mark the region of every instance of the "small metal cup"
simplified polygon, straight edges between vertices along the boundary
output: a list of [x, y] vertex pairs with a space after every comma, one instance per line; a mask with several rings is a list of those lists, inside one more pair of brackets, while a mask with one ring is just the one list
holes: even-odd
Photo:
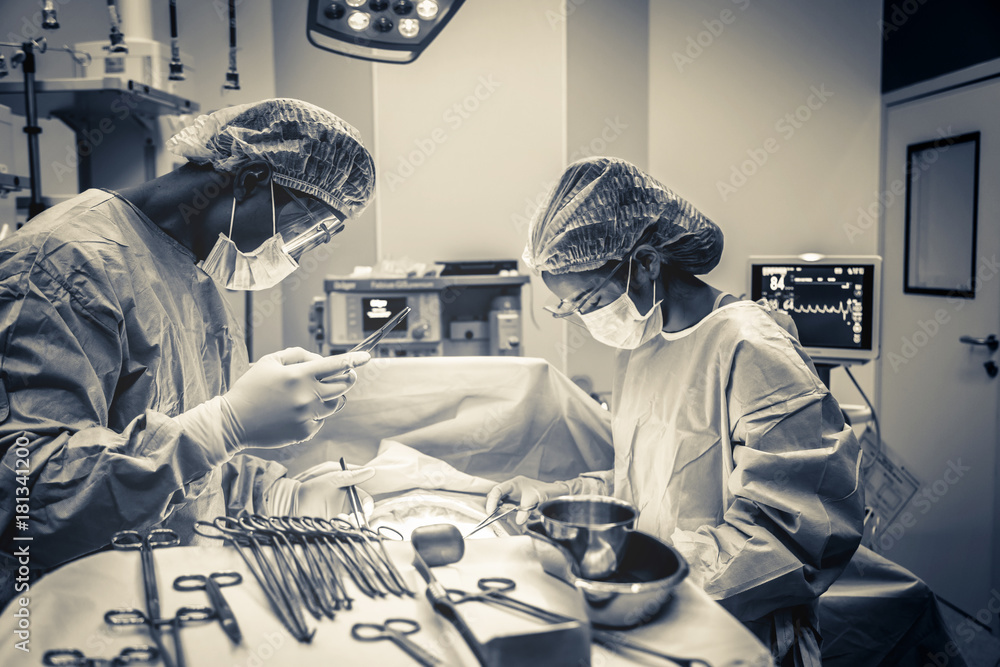
[[587, 579], [603, 579], [613, 574], [618, 567], [629, 532], [633, 529], [637, 515], [635, 507], [626, 502], [608, 496], [561, 496], [542, 503], [538, 508], [546, 535], [567, 550], [573, 558], [582, 576]]

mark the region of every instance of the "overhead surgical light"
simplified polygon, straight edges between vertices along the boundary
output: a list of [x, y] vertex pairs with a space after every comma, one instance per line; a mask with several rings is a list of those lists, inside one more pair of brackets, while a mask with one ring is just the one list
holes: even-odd
[[307, 34], [310, 42], [318, 48], [359, 59], [400, 64], [414, 61], [444, 28], [466, 0], [309, 0]]

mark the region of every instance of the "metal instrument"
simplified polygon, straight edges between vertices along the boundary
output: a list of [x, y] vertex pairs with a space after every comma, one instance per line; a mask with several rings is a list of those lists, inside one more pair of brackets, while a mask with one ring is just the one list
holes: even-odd
[[182, 607], [176, 611], [175, 617], [168, 619], [153, 619], [148, 617], [140, 611], [135, 609], [122, 609], [108, 611], [104, 617], [106, 624], [114, 626], [147, 625], [151, 626], [168, 625], [171, 629], [175, 652], [173, 661], [169, 661], [169, 655], [161, 649], [161, 655], [165, 664], [175, 663], [179, 667], [186, 667], [186, 659], [181, 639], [181, 631], [182, 627], [193, 623], [209, 621], [215, 618], [215, 611], [209, 607]]
[[107, 8], [109, 13], [110, 23], [110, 30], [109, 39], [110, 41], [109, 52], [113, 54], [128, 54], [128, 48], [124, 40], [124, 36], [121, 30], [121, 22], [115, 0], [107, 0]]
[[568, 616], [549, 611], [507, 596], [505, 593], [515, 589], [516, 583], [508, 578], [498, 577], [480, 578], [477, 583], [480, 593], [471, 593], [457, 589], [448, 589], [447, 592], [451, 601], [456, 605], [474, 601], [492, 604], [524, 613], [528, 615], [548, 623], [559, 623], [579, 620]]
[[237, 41], [236, 0], [228, 0], [229, 42], [229, 68], [225, 76], [224, 89], [231, 90], [240, 90], [239, 75], [237, 68]]
[[173, 583], [174, 589], [180, 591], [204, 590], [207, 594], [216, 616], [224, 631], [234, 644], [240, 644], [242, 636], [238, 624], [232, 610], [223, 595], [221, 588], [241, 584], [243, 577], [236, 571], [224, 571], [222, 572], [214, 572], [208, 575], [183, 575], [176, 578]]
[[183, 65], [180, 59], [180, 53], [178, 35], [178, 26], [177, 17], [176, 0], [169, 0], [169, 17], [171, 41], [171, 59], [169, 65], [169, 74], [168, 79], [172, 81], [177, 81], [184, 80]]
[[[364, 513], [360, 497], [355, 485], [346, 486], [346, 490], [358, 528], [370, 528]], [[339, 460], [342, 470], [347, 471], [348, 469], [344, 457]], [[386, 328], [384, 327], [375, 333], [377, 334]], [[357, 347], [359, 351], [364, 342]], [[373, 348], [375, 343], [372, 343]]]
[[158, 621], [161, 617], [159, 597], [153, 555], [153, 549], [179, 545], [179, 537], [174, 531], [166, 529], [155, 529], [144, 536], [133, 530], [120, 531], [114, 534], [111, 541], [113, 548], [117, 550], [138, 550], [140, 554], [146, 609], [146, 616], [149, 620], [149, 632], [166, 666], [171, 667], [175, 666], [163, 644]]
[[413, 564], [427, 584], [426, 595], [434, 611], [452, 624], [458, 631], [475, 656], [480, 665], [484, 667], [489, 666], [489, 660], [485, 646], [480, 642], [467, 624], [458, 613], [456, 606], [451, 600], [447, 592], [433, 574], [421, 554], [419, 549], [415, 547]]
[[409, 639], [408, 635], [414, 634], [420, 630], [420, 624], [413, 620], [398, 618], [389, 618], [381, 624], [358, 623], [352, 627], [351, 636], [358, 641], [369, 642], [384, 640], [390, 640], [424, 667], [432, 667], [441, 663], [442, 661]]
[[142, 646], [126, 647], [115, 657], [108, 659], [87, 657], [80, 651], [76, 649], [56, 649], [47, 651], [43, 654], [42, 663], [48, 667], [94, 667], [102, 665], [109, 665], [113, 667], [123, 667], [127, 665], [143, 663], [155, 663], [159, 658], [159, 652], [154, 646]]
[[371, 352], [386, 334], [393, 330], [398, 324], [411, 310], [410, 306], [406, 306], [388, 320], [377, 330], [364, 339], [364, 340], [349, 351], [353, 352], [360, 351]]
[[[504, 594], [515, 589], [516, 583], [508, 578], [481, 578], [477, 584], [481, 593], [470, 593], [455, 589], [448, 589], [449, 598], [455, 605], [475, 601], [491, 604], [526, 614], [546, 623], [577, 622], [575, 618], [540, 608], [536, 606], [510, 597]], [[622, 633], [595, 628], [591, 628], [591, 640], [615, 651], [624, 648], [645, 653], [673, 662], [683, 667], [693, 667], [697, 665], [711, 667], [710, 663], [698, 658], [683, 658], [664, 653], [634, 640]]]
[[500, 510], [505, 503], [499, 503], [492, 513], [477, 525], [470, 531], [464, 535], [465, 540], [482, 529], [518, 510], [525, 511], [529, 511], [533, 510], [537, 507], [537, 503], [527, 508], [522, 508], [515, 504], [514, 506], [506, 510], [501, 513]]

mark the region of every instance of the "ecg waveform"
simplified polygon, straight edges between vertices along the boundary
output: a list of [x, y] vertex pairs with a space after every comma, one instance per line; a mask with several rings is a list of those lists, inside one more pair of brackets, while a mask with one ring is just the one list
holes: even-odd
[[842, 320], [846, 322], [852, 311], [853, 300], [850, 299], [845, 302], [841, 302], [835, 306], [819, 305], [812, 305], [798, 306], [792, 303], [791, 312], [795, 313], [816, 314], [841, 314]]

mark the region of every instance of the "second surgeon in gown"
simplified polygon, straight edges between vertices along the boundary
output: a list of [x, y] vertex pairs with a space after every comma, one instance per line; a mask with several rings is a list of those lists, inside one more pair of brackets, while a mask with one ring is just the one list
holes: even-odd
[[297, 268], [296, 258], [365, 209], [374, 189], [374, 164], [354, 128], [325, 110], [297, 100], [277, 99], [228, 108], [199, 118], [168, 142], [169, 149], [189, 160], [184, 166], [152, 181], [118, 191], [91, 189], [35, 217], [0, 245], [0, 583], [0, 606], [13, 595], [18, 562], [10, 555], [19, 545], [30, 544], [32, 568], [50, 568], [107, 546], [114, 531], [166, 527], [179, 532], [183, 543], [197, 542], [192, 522], [238, 512], [333, 514], [343, 511], [343, 485], [363, 479], [363, 473], [319, 470], [302, 479], [288, 479], [282, 465], [239, 452], [247, 446], [278, 447], [309, 439], [342, 404], [368, 354], [325, 357], [294, 348], [263, 357], [250, 367], [241, 326], [217, 285], [246, 290], [273, 286]]
[[504, 496], [526, 507], [552, 496], [568, 493], [614, 494], [638, 507], [637, 528], [671, 542], [691, 564], [692, 578], [768, 645], [780, 664], [820, 665], [820, 634], [816, 614], [817, 599], [840, 575], [860, 543], [864, 501], [859, 478], [860, 448], [835, 399], [818, 378], [810, 360], [793, 335], [795, 326], [760, 304], [736, 299], [696, 278], [718, 265], [723, 246], [720, 228], [657, 181], [622, 159], [596, 157], [570, 164], [532, 222], [523, 259], [561, 300], [553, 314], [578, 318], [597, 340], [616, 348], [612, 409], [614, 468], [563, 482], [545, 483], [521, 477], [498, 485], [487, 498], [488, 513]]

